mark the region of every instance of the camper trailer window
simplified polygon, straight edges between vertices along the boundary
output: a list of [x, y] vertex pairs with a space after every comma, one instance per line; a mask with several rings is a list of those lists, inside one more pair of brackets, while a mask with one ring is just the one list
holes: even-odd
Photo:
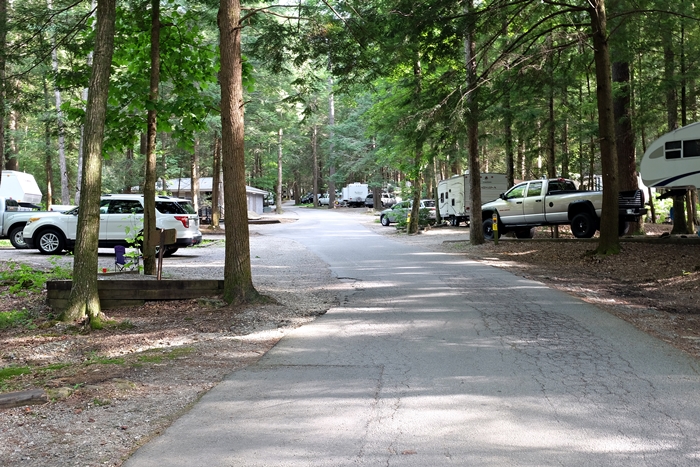
[[683, 142], [683, 158], [692, 157], [700, 157], [700, 140], [688, 140]]
[[665, 155], [666, 159], [674, 159], [681, 158], [681, 141], [671, 141], [665, 143]]

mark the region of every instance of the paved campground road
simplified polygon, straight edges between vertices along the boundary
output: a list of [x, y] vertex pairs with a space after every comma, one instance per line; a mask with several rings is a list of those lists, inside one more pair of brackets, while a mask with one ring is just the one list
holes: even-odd
[[466, 259], [391, 240], [364, 227], [356, 215], [330, 211], [298, 210], [299, 221], [256, 230], [269, 239], [269, 248], [282, 248], [289, 239], [300, 243], [320, 258], [319, 268], [329, 267], [345, 288], [338, 305], [312, 323], [294, 330], [255, 365], [233, 373], [165, 432], [139, 450], [124, 464], [129, 467], [166, 466], [393, 466], [616, 465], [697, 465], [700, 457], [700, 410], [698, 362], [590, 305], [540, 284]]

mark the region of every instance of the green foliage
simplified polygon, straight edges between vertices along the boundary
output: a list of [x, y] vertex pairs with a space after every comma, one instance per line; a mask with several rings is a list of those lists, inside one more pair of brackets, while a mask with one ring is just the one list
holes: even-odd
[[142, 363], [154, 363], [156, 364], [161, 363], [165, 360], [172, 360], [186, 356], [194, 352], [194, 348], [190, 347], [179, 347], [171, 349], [153, 349], [146, 352], [142, 355], [138, 357], [138, 361]]
[[20, 367], [14, 366], [2, 368], [0, 370], [0, 390], [4, 391], [7, 386], [5, 382], [12, 379], [17, 376], [25, 374], [30, 374], [32, 371], [31, 367], [27, 366]]
[[60, 279], [66, 279], [71, 277], [70, 271], [57, 264], [57, 260], [53, 257], [51, 260], [53, 267], [48, 271], [37, 270], [24, 263], [18, 263], [14, 261], [10, 261], [6, 263], [7, 269], [0, 272], [0, 280], [2, 284], [9, 286], [7, 293], [12, 294], [23, 295], [27, 293], [38, 293], [42, 291], [47, 280]]
[[0, 312], [0, 329], [5, 329], [14, 327], [27, 326], [32, 326], [33, 322], [30, 313], [26, 310], [15, 310], [11, 311]]
[[91, 352], [83, 364], [87, 366], [98, 364], [106, 365], [110, 364], [121, 365], [125, 365], [125, 359], [121, 358], [111, 358], [98, 355], [96, 352]]

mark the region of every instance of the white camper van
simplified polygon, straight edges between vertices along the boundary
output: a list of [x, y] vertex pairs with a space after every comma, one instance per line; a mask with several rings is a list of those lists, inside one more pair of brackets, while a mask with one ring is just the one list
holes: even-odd
[[[451, 225], [456, 226], [463, 222], [469, 222], [471, 205], [471, 194], [468, 171], [465, 175], [456, 175], [448, 179], [440, 181], [438, 185], [439, 211], [442, 218], [449, 221]], [[509, 188], [506, 176], [505, 174], [487, 173], [480, 174], [481, 196], [482, 204], [496, 199]], [[481, 215], [479, 212], [477, 216], [480, 220]]]
[[696, 122], [666, 134], [652, 143], [643, 155], [640, 166], [640, 172], [644, 185], [655, 188], [687, 188], [691, 187], [700, 188], [700, 122]]

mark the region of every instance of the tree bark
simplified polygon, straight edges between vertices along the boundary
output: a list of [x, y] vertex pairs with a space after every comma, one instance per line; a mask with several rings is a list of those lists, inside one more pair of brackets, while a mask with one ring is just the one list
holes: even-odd
[[[54, 92], [57, 119], [58, 141], [58, 150], [61, 188], [61, 204], [66, 205], [70, 204], [70, 195], [68, 185], [68, 177], [65, 150], [65, 142], [63, 120], [63, 116], [61, 108], [61, 93], [59, 88], [55, 85]], [[54, 74], [58, 74], [58, 56], [55, 35], [52, 39], [52, 67]], [[47, 2], [50, 11], [52, 8], [52, 0]]]
[[318, 128], [315, 123], [312, 128], [311, 142], [312, 160], [313, 176], [312, 183], [313, 181], [313, 186], [312, 195], [313, 193], [312, 203], [314, 207], [318, 207], [319, 189], [319, 170], [318, 147]]
[[90, 81], [85, 120], [85, 144], [86, 152], [83, 162], [83, 176], [81, 190], [83, 197], [79, 211], [71, 292], [68, 306], [62, 317], [66, 320], [79, 320], [87, 317], [92, 327], [98, 327], [101, 310], [97, 287], [98, 253], [98, 241], [99, 233], [102, 155], [111, 63], [113, 54], [116, 10], [116, 0], [97, 0], [97, 24], [94, 60]]
[[220, 8], [218, 14], [218, 23], [220, 34], [221, 69], [220, 73], [221, 89], [222, 154], [224, 185], [229, 188], [224, 190], [226, 227], [225, 232], [224, 298], [227, 303], [240, 302], [248, 302], [260, 297], [252, 284], [249, 236], [247, 217], [244, 141], [244, 111], [243, 104], [240, 5], [240, 0], [220, 0]]
[[[44, 161], [45, 165], [46, 187], [46, 197], [47, 209], [50, 210], [53, 203], [53, 162], [51, 142], [51, 132], [50, 121], [46, 120], [44, 124], [45, 135], [45, 157]], [[49, 103], [48, 84], [45, 76], [43, 80], [45, 103], [45, 111], [49, 114]]]
[[508, 186], [510, 187], [514, 186], [515, 172], [514, 149], [512, 128], [513, 122], [510, 99], [510, 92], [506, 92], [504, 96], [504, 114], [503, 118], [504, 126], [504, 136], [506, 164], [506, 175]]
[[143, 190], [144, 202], [143, 245], [142, 249], [144, 262], [144, 274], [156, 275], [156, 255], [155, 240], [150, 237], [155, 234], [156, 224], [155, 202], [156, 190], [156, 166], [157, 162], [156, 147], [157, 125], [157, 107], [160, 77], [160, 55], [159, 51], [160, 35], [160, 0], [152, 0], [151, 10], [150, 73], [149, 104], [147, 114], [147, 140], [145, 178]]
[[596, 95], [597, 99], [599, 139], [603, 184], [603, 203], [600, 224], [600, 237], [596, 253], [603, 255], [619, 253], [620, 249], [618, 230], [618, 170], [615, 140], [614, 117], [612, 105], [612, 89], [611, 68], [607, 30], [607, 21], [604, 0], [594, 0], [590, 12], [592, 30], [596, 79]]
[[9, 170], [13, 170], [8, 166], [10, 158], [6, 158], [5, 147], [5, 129], [6, 101], [5, 102], [6, 91], [5, 81], [6, 75], [6, 50], [7, 28], [7, 0], [0, 0], [0, 174], [3, 167]]
[[220, 203], [221, 193], [220, 189], [221, 185], [221, 140], [219, 136], [215, 134], [214, 139], [214, 157], [213, 170], [211, 207], [212, 211], [212, 227], [216, 229], [220, 228], [221, 209], [221, 201]]
[[[77, 172], [75, 190], [74, 201], [76, 205], [80, 205], [80, 199], [81, 195], [80, 191], [82, 182], [82, 169], [85, 150], [84, 131], [84, 122], [80, 127], [80, 138], [78, 154]], [[87, 65], [92, 68], [93, 60], [93, 53], [92, 51], [88, 53], [87, 60]], [[88, 95], [88, 88], [83, 88], [81, 95], [83, 101], [87, 103]], [[96, 13], [95, 8], [95, 0], [91, 0], [91, 10], [93, 10], [93, 19]], [[93, 21], [93, 31], [95, 26]]]
[[200, 182], [199, 169], [200, 162], [199, 157], [199, 139], [197, 136], [195, 139], [192, 159], [191, 164], [191, 178], [190, 182], [191, 192], [191, 198], [192, 204], [196, 212], [199, 213]]
[[[333, 160], [334, 152], [334, 142], [335, 120], [335, 110], [333, 88], [333, 79], [331, 75], [328, 82], [329, 96], [329, 119], [328, 123], [329, 129], [329, 155], [328, 153], [329, 171], [328, 187], [329, 201], [328, 208], [331, 209], [335, 208], [335, 200], [336, 190], [334, 177], [335, 171], [334, 158]], [[332, 71], [330, 60], [329, 61], [329, 71]]]
[[[620, 190], [634, 190], [638, 188], [636, 166], [635, 139], [634, 130], [632, 125], [629, 63], [625, 61], [614, 61], [612, 67], [612, 76], [613, 82], [618, 83], [618, 88], [614, 98], [613, 106], [614, 110], [616, 143], [618, 158], [618, 170]], [[630, 232], [643, 232], [643, 225], [638, 222], [630, 223]]]
[[[419, 226], [419, 214], [421, 194], [421, 170], [422, 150], [423, 140], [420, 134], [421, 130], [416, 125], [415, 132], [415, 150], [412, 171], [412, 202], [410, 216], [407, 227], [407, 234], [414, 234], [418, 232]], [[419, 109], [422, 95], [422, 70], [419, 53], [417, 53], [414, 63], [414, 78], [415, 82], [414, 97], [414, 106]]]
[[473, 0], [467, 0], [467, 14], [470, 16], [467, 21], [467, 29], [465, 39], [465, 60], [467, 79], [467, 116], [468, 160], [469, 180], [471, 192], [470, 244], [475, 245], [483, 244], [485, 240], [481, 226], [482, 222], [481, 215], [481, 205], [480, 172], [478, 146], [478, 116], [479, 112], [477, 78], [477, 67], [475, 54], [476, 50], [474, 17], [472, 13], [473, 8]]
[[282, 214], [282, 188], [283, 168], [282, 164], [283, 148], [282, 144], [283, 138], [283, 129], [279, 127], [278, 134], [278, 147], [277, 170], [276, 202], [275, 208], [276, 214]]

